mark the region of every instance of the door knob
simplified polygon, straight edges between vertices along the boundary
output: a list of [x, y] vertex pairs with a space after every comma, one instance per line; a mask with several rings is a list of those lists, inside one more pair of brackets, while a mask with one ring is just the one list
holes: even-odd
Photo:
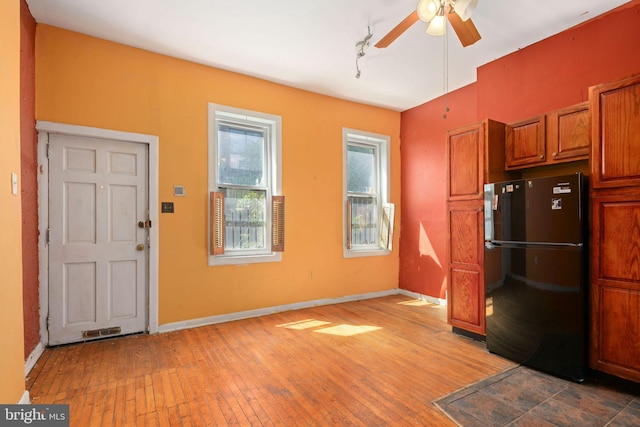
[[137, 250], [140, 251], [144, 250], [145, 246], [144, 244], [138, 244], [136, 247]]

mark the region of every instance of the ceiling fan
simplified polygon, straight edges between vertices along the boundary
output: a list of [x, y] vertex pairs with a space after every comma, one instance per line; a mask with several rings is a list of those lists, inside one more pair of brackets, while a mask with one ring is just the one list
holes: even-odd
[[410, 27], [419, 20], [427, 23], [426, 33], [430, 35], [440, 36], [445, 34], [447, 19], [456, 33], [463, 47], [467, 47], [481, 39], [481, 36], [470, 18], [476, 8], [478, 0], [419, 0], [415, 10], [374, 45], [378, 48], [386, 48]]

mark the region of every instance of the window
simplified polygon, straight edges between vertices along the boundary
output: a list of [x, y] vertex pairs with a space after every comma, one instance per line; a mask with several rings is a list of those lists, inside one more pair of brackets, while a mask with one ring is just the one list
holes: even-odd
[[394, 205], [388, 202], [389, 198], [389, 137], [385, 136], [347, 129], [343, 129], [343, 182], [345, 227], [344, 228], [344, 257], [350, 257], [384, 255], [390, 252], [392, 244]]
[[238, 264], [261, 262], [280, 261], [284, 243], [284, 199], [281, 195], [281, 117], [213, 104], [209, 104], [209, 188], [210, 194], [209, 265]]

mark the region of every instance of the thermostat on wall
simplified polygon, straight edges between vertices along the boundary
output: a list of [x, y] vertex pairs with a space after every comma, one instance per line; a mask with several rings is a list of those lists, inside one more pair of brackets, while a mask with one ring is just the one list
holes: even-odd
[[186, 191], [184, 186], [180, 185], [174, 185], [174, 196], [184, 196], [186, 195]]

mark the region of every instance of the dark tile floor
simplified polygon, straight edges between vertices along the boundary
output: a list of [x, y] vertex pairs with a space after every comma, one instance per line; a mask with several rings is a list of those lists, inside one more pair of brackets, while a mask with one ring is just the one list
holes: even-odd
[[640, 426], [640, 395], [624, 392], [617, 388], [592, 381], [578, 384], [538, 372], [523, 366], [519, 366], [444, 397], [434, 403], [459, 425], [466, 427], [508, 426], [512, 427], [535, 426]]

